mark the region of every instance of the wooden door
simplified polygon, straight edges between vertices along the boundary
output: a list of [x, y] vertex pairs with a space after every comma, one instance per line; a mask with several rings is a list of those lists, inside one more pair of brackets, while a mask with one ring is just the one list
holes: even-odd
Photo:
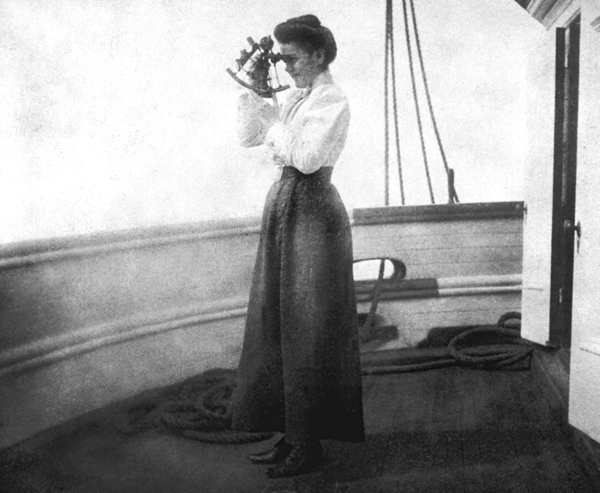
[[529, 55], [527, 81], [529, 90], [527, 105], [527, 123], [529, 147], [525, 172], [524, 193], [525, 210], [524, 217], [522, 303], [522, 336], [545, 346], [549, 338], [551, 242], [553, 172], [552, 165], [553, 156], [556, 71], [555, 52], [555, 34], [552, 30], [538, 46], [532, 47]]
[[574, 242], [574, 266], [570, 396], [569, 403], [569, 422], [596, 440], [600, 441], [600, 328], [600, 82], [600, 4], [595, 0], [583, 0], [581, 16], [581, 70], [580, 85], [577, 199], [575, 223], [580, 226]]

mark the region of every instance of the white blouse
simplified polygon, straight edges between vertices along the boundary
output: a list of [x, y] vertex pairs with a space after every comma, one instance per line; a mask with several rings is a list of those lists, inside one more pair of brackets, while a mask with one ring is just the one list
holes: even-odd
[[238, 137], [241, 145], [249, 147], [264, 144], [271, 159], [277, 166], [293, 166], [306, 175], [312, 173], [324, 166], [334, 166], [345, 144], [350, 120], [350, 111], [347, 98], [341, 90], [334, 82], [327, 69], [316, 77], [311, 87], [294, 91], [286, 104], [282, 107], [280, 116], [276, 108], [254, 93], [247, 92], [241, 96], [238, 105]]

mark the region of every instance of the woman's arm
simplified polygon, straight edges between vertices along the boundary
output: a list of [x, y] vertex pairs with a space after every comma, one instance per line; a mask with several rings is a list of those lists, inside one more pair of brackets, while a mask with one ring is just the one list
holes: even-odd
[[250, 147], [257, 146], [264, 143], [264, 139], [267, 132], [279, 119], [278, 110], [252, 91], [244, 90], [237, 102], [238, 116], [237, 120], [238, 124], [237, 132], [240, 145], [246, 147]]

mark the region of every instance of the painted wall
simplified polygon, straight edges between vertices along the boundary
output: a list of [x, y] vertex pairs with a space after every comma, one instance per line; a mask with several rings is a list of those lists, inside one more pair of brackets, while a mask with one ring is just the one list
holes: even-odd
[[[231, 2], [183, 0], [47, 0], [0, 0], [0, 107], [0, 243], [167, 224], [194, 222], [211, 218], [255, 216], [259, 213], [274, 172], [260, 149], [242, 149], [235, 144], [235, 101], [238, 89], [224, 70], [235, 60], [249, 35], [258, 38], [271, 32], [277, 21], [314, 11], [335, 32], [340, 50], [332, 72], [351, 99], [353, 121], [349, 141], [334, 178], [349, 208], [383, 205], [383, 69], [385, 2], [348, 1], [236, 0]], [[416, 0], [417, 16], [431, 93], [449, 164], [456, 170], [458, 194], [463, 202], [522, 200], [525, 137], [526, 48], [545, 33], [539, 24], [512, 0]], [[396, 3], [396, 47], [403, 164], [409, 204], [428, 203], [408, 76], [400, 3]], [[443, 166], [431, 147], [430, 164], [438, 201], [446, 202]], [[398, 204], [397, 177], [392, 175], [393, 202]], [[430, 128], [426, 136], [431, 144], [433, 136]]]

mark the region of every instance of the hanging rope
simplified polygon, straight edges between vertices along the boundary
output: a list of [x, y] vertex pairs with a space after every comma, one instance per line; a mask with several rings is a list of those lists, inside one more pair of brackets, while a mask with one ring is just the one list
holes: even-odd
[[393, 29], [391, 19], [391, 0], [387, 0], [386, 9], [386, 23], [385, 46], [384, 73], [384, 124], [385, 128], [384, 159], [385, 186], [384, 195], [384, 205], [389, 206], [389, 133], [388, 98], [389, 100], [388, 91], [389, 55], [390, 39], [390, 31], [393, 32]]
[[431, 202], [433, 204], [435, 204], [435, 200], [431, 180], [424, 138], [423, 127], [419, 107], [414, 71], [414, 66], [412, 50], [410, 36], [407, 11], [406, 0], [403, 0], [403, 9], [405, 28], [406, 40], [408, 52], [410, 72], [416, 113], [424, 164]]
[[[419, 35], [415, 9], [414, 0], [410, 0], [410, 13], [414, 40], [411, 39], [411, 29], [409, 25], [407, 1], [403, 0], [403, 9], [405, 33], [414, 104], [419, 132], [420, 142], [430, 199], [432, 204], [436, 203], [432, 184], [420, 105], [415, 73], [415, 63], [413, 53], [413, 41], [416, 49], [428, 109], [439, 150], [447, 177], [448, 203], [458, 203], [459, 199], [455, 187], [454, 170], [449, 167], [433, 108]], [[385, 154], [385, 206], [389, 205], [390, 197], [390, 92], [389, 84], [391, 75], [393, 112], [393, 121], [396, 144], [400, 190], [402, 205], [406, 204], [405, 199], [399, 135], [394, 36], [393, 0], [386, 0], [386, 19], [384, 84]]]
[[401, 197], [401, 202], [403, 206], [405, 204], [405, 200], [401, 159], [398, 118], [397, 97], [397, 86], [396, 81], [395, 60], [394, 39], [393, 24], [393, 5], [392, 0], [388, 0], [390, 15], [390, 50], [392, 74], [393, 106], [394, 124], [398, 166], [399, 182]]
[[385, 75], [384, 88], [385, 96], [384, 100], [385, 136], [385, 205], [389, 205], [389, 153], [389, 81], [391, 73], [393, 113], [393, 119], [397, 156], [401, 204], [405, 205], [405, 198], [401, 160], [398, 117], [397, 90], [395, 64], [395, 54], [393, 24], [393, 4], [392, 0], [387, 0], [386, 7], [386, 31], [385, 54]]
[[410, 0], [410, 4], [412, 21], [416, 47], [421, 70], [426, 97], [431, 118], [436, 138], [446, 173], [448, 178], [448, 202], [451, 203], [460, 202], [454, 186], [454, 171], [449, 168], [443, 147], [432, 105], [423, 58], [420, 41], [414, 5], [414, 0]]

